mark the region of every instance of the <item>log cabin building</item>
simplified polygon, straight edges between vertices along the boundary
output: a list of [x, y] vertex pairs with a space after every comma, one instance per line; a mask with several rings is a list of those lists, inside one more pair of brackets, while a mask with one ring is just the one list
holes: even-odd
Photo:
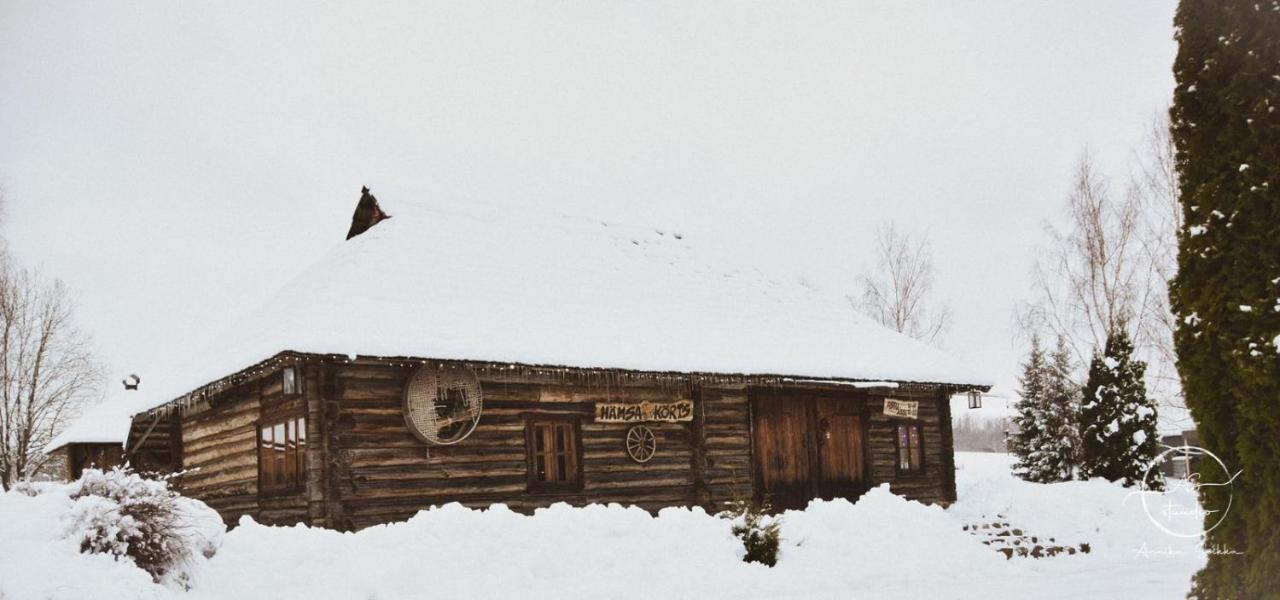
[[853, 311], [844, 297], [748, 268], [726, 269], [692, 235], [591, 220], [471, 207], [455, 210], [405, 203], [383, 209], [365, 189], [346, 240], [184, 367], [168, 373], [173, 382], [141, 389], [124, 446], [127, 459], [139, 470], [179, 471], [182, 493], [206, 501], [230, 523], [247, 514], [264, 523], [314, 525], [349, 531], [409, 517], [419, 510], [453, 501], [477, 508], [500, 502], [523, 512], [558, 502], [634, 504], [651, 510], [674, 505], [716, 507], [739, 496], [769, 501], [776, 509], [804, 507], [811, 498], [852, 498], [880, 483], [907, 497], [944, 505], [956, 497], [949, 397], [989, 387], [988, 381], [945, 353], [881, 327]]

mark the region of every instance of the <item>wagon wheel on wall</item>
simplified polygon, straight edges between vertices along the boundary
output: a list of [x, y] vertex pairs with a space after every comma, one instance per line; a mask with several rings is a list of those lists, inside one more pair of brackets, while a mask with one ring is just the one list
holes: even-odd
[[629, 455], [636, 463], [646, 463], [656, 454], [656, 437], [649, 427], [642, 425], [638, 425], [630, 428], [627, 433], [626, 440], [626, 447]]
[[483, 393], [476, 373], [468, 368], [446, 368], [439, 366], [422, 366], [413, 373], [406, 384], [403, 409], [407, 426], [418, 438], [429, 443], [439, 445], [450, 445], [461, 441], [471, 434], [479, 422], [483, 404]]

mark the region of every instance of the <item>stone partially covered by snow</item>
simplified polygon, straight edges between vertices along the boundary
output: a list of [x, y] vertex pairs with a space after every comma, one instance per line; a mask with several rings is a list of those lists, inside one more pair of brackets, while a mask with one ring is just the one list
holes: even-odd
[[[1143, 502], [1143, 492], [1101, 479], [1041, 484], [992, 475], [1005, 469], [1011, 458], [1002, 454], [958, 453], [957, 490], [958, 500], [948, 511], [951, 515], [971, 520], [1001, 515], [1009, 522], [1036, 535], [1055, 537], [1059, 543], [1089, 543], [1092, 550], [1086, 561], [1136, 560], [1133, 564], [1137, 567], [1147, 560], [1153, 569], [1162, 565], [1143, 551], [1174, 550], [1174, 555], [1161, 558], [1182, 563], [1187, 578], [1204, 563], [1204, 555], [1194, 534], [1201, 532], [1202, 515], [1166, 513], [1161, 510], [1168, 505], [1188, 507], [1187, 514], [1199, 508], [1195, 491], [1182, 480], [1170, 480], [1168, 492], [1146, 492], [1146, 508]], [[1190, 582], [1176, 581], [1183, 591], [1164, 597], [1183, 597]], [[1173, 537], [1152, 520], [1168, 529], [1187, 533], [1188, 537]]]
[[591, 368], [789, 376], [807, 378], [990, 385], [991, 380], [947, 353], [888, 329], [857, 313], [844, 296], [799, 283], [794, 276], [772, 276], [699, 244], [697, 235], [670, 236], [654, 230], [565, 216], [470, 206], [459, 210], [401, 198], [383, 198], [380, 203], [392, 217], [332, 249], [248, 317], [200, 351], [189, 353], [189, 362], [162, 370], [175, 376], [163, 386], [144, 381], [139, 392], [158, 405], [287, 350], [331, 354], [468, 360]]
[[[730, 522], [697, 509], [669, 508], [655, 514], [616, 505], [575, 508], [559, 504], [526, 517], [499, 505], [474, 511], [454, 504], [422, 512], [408, 521], [347, 533], [304, 527], [267, 527], [246, 518], [225, 536], [215, 556], [199, 564], [190, 590], [158, 585], [134, 565], [99, 554], [85, 554], [62, 532], [74, 505], [67, 492], [29, 494], [0, 493], [0, 598], [82, 598], [375, 598], [389, 600], [431, 597], [502, 598], [743, 598], [1060, 598], [1093, 597], [1158, 598], [1185, 597], [1192, 573], [1204, 563], [1196, 541], [1170, 537], [1152, 524], [1132, 491], [1102, 480], [1036, 485], [1011, 478], [1006, 454], [958, 454], [958, 501], [949, 510], [905, 500], [880, 486], [856, 501], [813, 501], [806, 510], [783, 513], [779, 562], [775, 568], [741, 561], [743, 546], [730, 532]], [[1043, 559], [1006, 559], [962, 527], [969, 523], [998, 517], [1031, 535], [1055, 537], [1062, 544], [1089, 543], [1091, 553]], [[1194, 503], [1194, 494], [1182, 488], [1148, 500], [1153, 507], [1170, 498]]]

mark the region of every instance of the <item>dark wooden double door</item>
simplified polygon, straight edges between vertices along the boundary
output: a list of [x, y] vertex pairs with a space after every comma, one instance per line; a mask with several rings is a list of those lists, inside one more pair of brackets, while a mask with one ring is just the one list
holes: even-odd
[[767, 390], [752, 393], [753, 453], [757, 499], [767, 500], [775, 510], [802, 508], [813, 498], [830, 499], [840, 497], [855, 499], [865, 491], [865, 435], [862, 416], [863, 403], [861, 398]]

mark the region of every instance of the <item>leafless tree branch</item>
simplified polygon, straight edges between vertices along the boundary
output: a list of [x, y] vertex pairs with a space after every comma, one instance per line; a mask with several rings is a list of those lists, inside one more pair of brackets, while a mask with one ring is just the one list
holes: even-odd
[[30, 476], [48, 460], [44, 451], [47, 445], [79, 412], [100, 382], [100, 369], [91, 352], [89, 338], [73, 325], [73, 310], [67, 289], [60, 281], [46, 281], [34, 272], [15, 268], [6, 255], [0, 253], [0, 488], [7, 489], [17, 480]]
[[925, 342], [937, 343], [949, 325], [951, 315], [949, 307], [933, 298], [934, 275], [931, 251], [927, 236], [917, 238], [899, 231], [893, 222], [878, 229], [876, 239], [876, 266], [874, 271], [863, 273], [860, 277], [862, 311], [885, 326]]
[[1148, 363], [1148, 391], [1165, 406], [1182, 406], [1172, 347], [1173, 317], [1169, 309], [1167, 283], [1176, 268], [1176, 234], [1181, 216], [1177, 200], [1177, 178], [1166, 120], [1153, 121], [1145, 146], [1136, 153], [1136, 171], [1123, 195], [1115, 196], [1087, 153], [1079, 161], [1063, 221], [1044, 226], [1049, 243], [1039, 254], [1033, 268], [1033, 299], [1019, 310], [1019, 324], [1025, 334], [1042, 333], [1064, 337], [1076, 364], [1083, 366], [1074, 378], [1080, 380], [1095, 348], [1103, 348], [1108, 335], [1123, 328], [1132, 335], [1138, 355]]

